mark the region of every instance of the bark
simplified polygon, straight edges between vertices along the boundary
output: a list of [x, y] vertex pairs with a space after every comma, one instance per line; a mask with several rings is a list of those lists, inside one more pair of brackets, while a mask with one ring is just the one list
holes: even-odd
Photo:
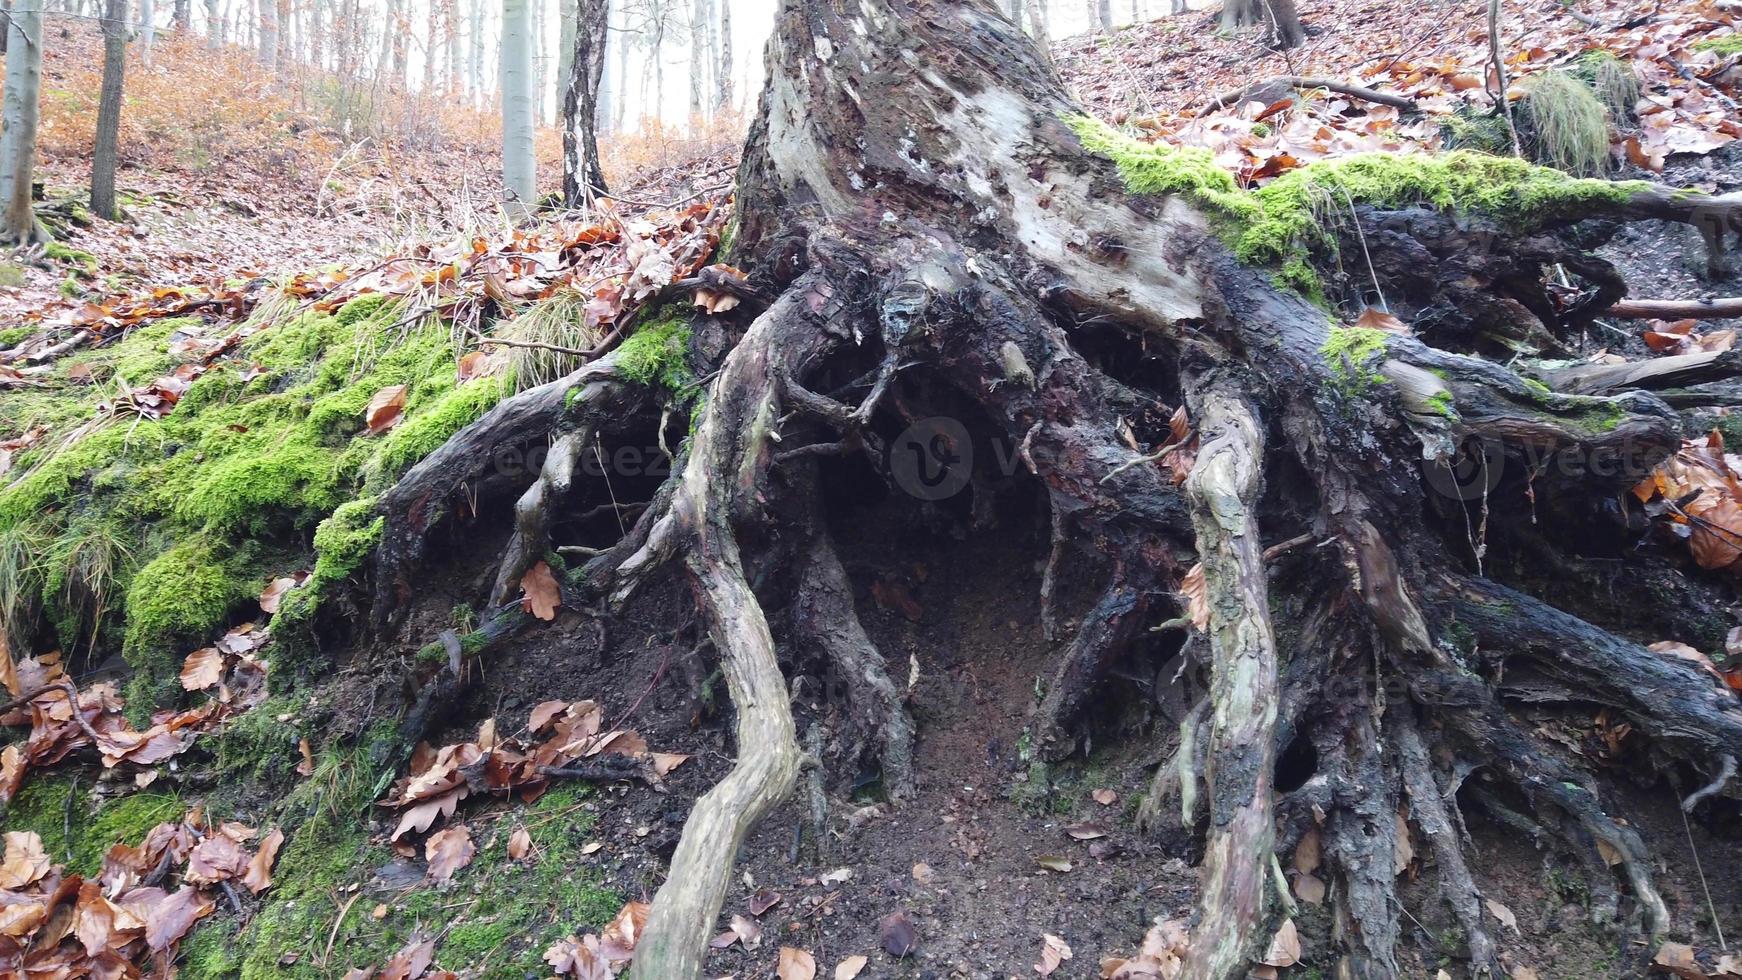
[[1298, 46], [1304, 41], [1304, 33], [1294, 0], [1227, 0], [1222, 10], [1221, 23], [1224, 30], [1235, 30], [1258, 26], [1266, 27], [1271, 43], [1284, 50]]
[[127, 34], [127, 0], [107, 0], [102, 29], [104, 40], [103, 74], [93, 148], [90, 205], [93, 214], [108, 220], [116, 220], [116, 177], [120, 120], [122, 111]]
[[1105, 33], [1112, 31], [1113, 25], [1111, 0], [1095, 0], [1094, 12], [1096, 24], [1099, 30]]
[[534, 155], [534, 133], [537, 105], [531, 69], [531, 18], [527, 0], [503, 0], [503, 12], [500, 59], [500, 82], [503, 128], [503, 187], [511, 213], [525, 213], [536, 199], [536, 165]]
[[32, 4], [14, 4], [9, 18], [3, 101], [0, 105], [0, 207], [5, 208], [0, 223], [0, 242], [26, 243], [46, 240], [48, 234], [33, 212], [33, 192], [39, 112], [41, 70], [45, 24], [41, 8]]
[[607, 59], [608, 15], [607, 0], [577, 0], [579, 7], [569, 74], [566, 80], [562, 110], [564, 159], [563, 188], [565, 202], [572, 207], [583, 206], [606, 189], [597, 140], [598, 94]]
[[172, 23], [178, 37], [187, 37], [191, 32], [191, 0], [174, 0]]
[[206, 47], [210, 50], [217, 50], [222, 46], [224, 38], [223, 25], [219, 0], [205, 0], [206, 22]]
[[149, 64], [154, 46], [156, 13], [155, 0], [139, 0], [139, 34], [142, 58], [145, 63]]
[[257, 60], [265, 69], [272, 70], [276, 68], [279, 56], [279, 34], [278, 11], [276, 0], [257, 0], [259, 32]]
[[704, 110], [703, 92], [706, 86], [706, 77], [709, 58], [707, 33], [708, 17], [706, 0], [692, 0], [689, 19], [690, 41], [689, 80], [689, 114], [693, 120], [699, 120]]
[[580, 16], [579, 7], [585, 0], [559, 0], [558, 5], [559, 24], [558, 55], [556, 78], [558, 105], [565, 114], [567, 91], [571, 83], [572, 67], [576, 58], [576, 36], [577, 22]]
[[484, 59], [484, 21], [483, 16], [484, 0], [467, 0], [468, 20], [468, 92], [474, 105], [483, 104], [485, 92], [483, 69]]

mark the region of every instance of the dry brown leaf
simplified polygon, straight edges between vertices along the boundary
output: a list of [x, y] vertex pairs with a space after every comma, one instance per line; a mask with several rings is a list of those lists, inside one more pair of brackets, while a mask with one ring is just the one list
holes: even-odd
[[192, 652], [186, 659], [180, 673], [180, 680], [184, 690], [195, 691], [215, 687], [222, 682], [225, 655], [215, 647], [206, 647]]
[[1182, 578], [1180, 584], [1180, 592], [1186, 599], [1188, 616], [1194, 628], [1200, 631], [1206, 630], [1209, 623], [1210, 611], [1207, 595], [1207, 585], [1203, 566], [1201, 562], [1193, 565]]
[[407, 385], [391, 385], [377, 391], [366, 406], [364, 418], [368, 432], [373, 435], [382, 433], [393, 427], [402, 419], [407, 393]]
[[267, 614], [274, 614], [278, 612], [284, 595], [307, 579], [307, 573], [299, 573], [294, 576], [286, 576], [273, 579], [262, 592], [258, 598], [258, 603], [262, 611]]
[[1291, 966], [1299, 962], [1301, 957], [1301, 947], [1297, 929], [1292, 919], [1286, 919], [1271, 941], [1268, 952], [1262, 961], [1266, 965], [1281, 967]]
[[1109, 832], [1107, 828], [1092, 821], [1083, 821], [1063, 828], [1065, 833], [1076, 840], [1091, 840], [1106, 837]]
[[1485, 903], [1486, 909], [1503, 925], [1513, 930], [1515, 934], [1521, 935], [1515, 914], [1506, 906], [1489, 898]]
[[919, 945], [917, 929], [904, 911], [898, 910], [882, 918], [879, 923], [879, 939], [884, 950], [891, 956], [902, 958], [913, 954]]
[[1073, 957], [1073, 950], [1062, 938], [1052, 934], [1043, 934], [1039, 961], [1033, 967], [1040, 976], [1050, 976], [1065, 961]]
[[914, 880], [921, 885], [929, 885], [935, 877], [935, 873], [929, 865], [923, 862], [919, 862], [912, 866], [911, 873]]
[[458, 870], [469, 864], [476, 852], [468, 827], [462, 823], [438, 832], [430, 837], [426, 844], [425, 852], [430, 877], [437, 882], [448, 882]]
[[507, 853], [512, 860], [523, 860], [531, 853], [532, 843], [529, 832], [523, 827], [517, 827], [510, 837], [507, 849]]
[[1356, 320], [1354, 327], [1360, 329], [1374, 329], [1406, 335], [1411, 333], [1409, 327], [1394, 315], [1376, 307], [1366, 307]]
[[52, 864], [39, 835], [32, 831], [13, 831], [4, 833], [5, 847], [4, 861], [0, 863], [0, 889], [15, 890], [23, 888], [37, 881], [49, 872]]
[[1091, 795], [1092, 799], [1099, 804], [1105, 806], [1112, 806], [1117, 802], [1118, 796], [1114, 790], [1105, 788], [1101, 788], [1093, 791]]
[[1706, 980], [1707, 974], [1697, 961], [1694, 949], [1689, 945], [1673, 942], [1664, 942], [1653, 957], [1653, 964], [1685, 980]]
[[295, 769], [299, 775], [308, 776], [314, 773], [316, 766], [312, 751], [312, 746], [307, 738], [301, 738], [298, 747], [302, 758]]
[[855, 955], [844, 958], [836, 967], [833, 975], [835, 980], [855, 980], [868, 964], [868, 957], [861, 955]]
[[1313, 874], [1321, 863], [1321, 840], [1319, 830], [1315, 827], [1307, 830], [1302, 836], [1294, 852], [1293, 861], [1294, 868], [1304, 874]]
[[278, 852], [284, 841], [284, 833], [279, 829], [274, 827], [262, 840], [256, 853], [250, 861], [241, 880], [251, 893], [258, 894], [272, 884], [271, 874]]
[[1396, 824], [1394, 848], [1394, 874], [1400, 875], [1404, 873], [1413, 861], [1415, 856], [1407, 817], [1401, 812], [1396, 815]]
[[520, 583], [524, 593], [522, 608], [541, 620], [548, 621], [554, 620], [557, 610], [561, 605], [561, 592], [560, 587], [547, 563], [540, 559], [523, 576]]
[[1316, 876], [1311, 874], [1299, 874], [1294, 881], [1294, 891], [1297, 897], [1303, 901], [1313, 905], [1318, 905], [1322, 903], [1326, 895], [1327, 888], [1324, 882]]
[[814, 980], [816, 973], [815, 961], [810, 953], [796, 948], [783, 946], [779, 951], [777, 966], [777, 980]]
[[162, 952], [179, 941], [195, 923], [213, 910], [214, 903], [203, 898], [199, 889], [190, 885], [185, 885], [151, 907], [145, 921], [145, 937], [148, 947], [155, 952]]
[[1035, 863], [1046, 870], [1061, 873], [1071, 872], [1073, 866], [1067, 857], [1056, 855], [1041, 855], [1034, 859]]

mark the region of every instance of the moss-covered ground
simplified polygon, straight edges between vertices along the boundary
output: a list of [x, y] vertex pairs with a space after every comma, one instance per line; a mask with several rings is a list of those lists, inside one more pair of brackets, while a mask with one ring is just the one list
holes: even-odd
[[[135, 673], [127, 694], [135, 711], [170, 699], [178, 659], [246, 608], [269, 578], [300, 568], [314, 570], [308, 587], [291, 592], [280, 615], [279, 666], [307, 650], [291, 640], [330, 588], [348, 578], [372, 549], [380, 530], [371, 499], [416, 462], [498, 401], [506, 387], [500, 378], [457, 381], [455, 336], [440, 322], [401, 324], [394, 303], [366, 294], [330, 314], [309, 312], [266, 324], [191, 384], [169, 415], [154, 420], [100, 410], [127, 389], [151, 383], [183, 363], [171, 346], [190, 335], [215, 340], [227, 329], [173, 319], [135, 328], [117, 341], [60, 361], [45, 387], [9, 392], [0, 439], [44, 426], [47, 436], [15, 459], [11, 484], [0, 492], [0, 615], [17, 624], [44, 613], [62, 648], [120, 649]], [[382, 435], [366, 432], [364, 410], [374, 393], [393, 384], [407, 386], [403, 421]]]

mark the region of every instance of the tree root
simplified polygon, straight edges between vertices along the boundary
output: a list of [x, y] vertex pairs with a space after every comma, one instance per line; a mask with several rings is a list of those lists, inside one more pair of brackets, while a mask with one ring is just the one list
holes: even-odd
[[916, 790], [913, 756], [914, 723], [907, 710], [902, 692], [890, 677], [884, 659], [864, 631], [854, 607], [852, 590], [826, 533], [820, 533], [810, 542], [809, 557], [801, 571], [792, 615], [795, 632], [800, 641], [816, 646], [846, 681], [850, 715], [860, 732], [878, 737], [884, 785], [891, 800], [911, 799]]
[[1403, 782], [1411, 804], [1412, 815], [1424, 832], [1435, 857], [1440, 878], [1440, 891], [1464, 934], [1474, 977], [1503, 975], [1496, 956], [1496, 949], [1483, 924], [1480, 896], [1463, 856], [1462, 842], [1452, 823], [1446, 799], [1442, 794], [1433, 773], [1426, 748], [1406, 706], [1393, 716], [1391, 734], [1397, 746]]
[[1245, 975], [1265, 908], [1274, 831], [1271, 808], [1277, 690], [1277, 669], [1261, 543], [1252, 509], [1259, 493], [1263, 443], [1252, 411], [1237, 395], [1214, 387], [1195, 399], [1203, 442], [1187, 484], [1206, 582], [1212, 667], [1211, 696], [1213, 722], [1207, 747], [1210, 814], [1198, 921], [1186, 967], [1191, 976], [1218, 980]]

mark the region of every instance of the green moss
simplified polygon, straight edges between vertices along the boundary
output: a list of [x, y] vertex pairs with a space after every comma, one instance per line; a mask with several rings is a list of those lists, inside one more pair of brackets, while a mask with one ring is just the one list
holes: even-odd
[[617, 369], [629, 380], [658, 389], [680, 404], [688, 405], [700, 392], [688, 361], [691, 332], [689, 324], [679, 313], [672, 312], [662, 317], [655, 317], [644, 323], [621, 345], [617, 353]]
[[1580, 215], [1595, 205], [1623, 202], [1642, 185], [1581, 178], [1514, 158], [1464, 151], [1435, 155], [1372, 153], [1318, 162], [1291, 171], [1253, 191], [1243, 191], [1207, 150], [1141, 142], [1086, 116], [1066, 118], [1085, 148], [1113, 160], [1128, 190], [1142, 194], [1181, 194], [1208, 211], [1243, 263], [1278, 266], [1278, 281], [1311, 294], [1319, 282], [1311, 259], [1335, 243], [1327, 231], [1352, 203], [1389, 207], [1427, 205], [1485, 217], [1507, 226], [1519, 226], [1560, 216]]
[[295, 704], [288, 698], [280, 696], [271, 698], [223, 726], [214, 737], [212, 751], [218, 770], [230, 781], [251, 780], [257, 783], [275, 783], [289, 776], [301, 759], [297, 746], [304, 734], [299, 727], [279, 720], [282, 716], [295, 714]]
[[90, 821], [76, 832], [78, 837], [72, 848], [72, 858], [66, 863], [70, 872], [93, 878], [101, 869], [103, 857], [114, 844], [121, 843], [137, 847], [149, 830], [161, 823], [178, 820], [187, 808], [177, 796], [148, 792], [140, 792], [110, 801], [97, 808]]
[[83, 295], [84, 289], [76, 277], [68, 276], [59, 284], [58, 291], [61, 297], [67, 299], [75, 299]]
[[1428, 400], [1429, 408], [1436, 414], [1444, 418], [1455, 421], [1459, 418], [1455, 405], [1454, 399], [1450, 391], [1441, 390], [1433, 394]]
[[230, 980], [240, 973], [242, 966], [240, 951], [236, 946], [237, 924], [231, 917], [205, 920], [179, 947], [180, 963], [177, 975], [180, 980]]
[[51, 260], [72, 268], [75, 274], [85, 277], [95, 277], [98, 272], [98, 264], [95, 256], [86, 251], [74, 248], [63, 243], [51, 241], [44, 246], [44, 255]]
[[1583, 54], [1574, 65], [1574, 74], [1592, 90], [1615, 120], [1628, 121], [1636, 118], [1636, 105], [1642, 93], [1642, 84], [1630, 61], [1621, 59], [1605, 49], [1596, 49]]
[[58, 864], [68, 860], [90, 818], [90, 805], [87, 786], [67, 777], [39, 777], [27, 780], [4, 811], [3, 828], [8, 831], [35, 832], [41, 838], [46, 853]]
[[[455, 336], [443, 323], [400, 328], [397, 305], [373, 293], [351, 301], [335, 314], [296, 313], [282, 302], [259, 314], [235, 361], [220, 363], [192, 384], [171, 413], [160, 419], [118, 419], [89, 429], [98, 402], [118, 383], [141, 384], [171, 372], [180, 361], [169, 352], [177, 332], [210, 332], [195, 320], [173, 320], [139, 326], [112, 345], [68, 359], [55, 386], [9, 393], [0, 438], [46, 424], [51, 435], [14, 462], [21, 479], [0, 491], [0, 608], [25, 632], [40, 608], [66, 648], [85, 634], [96, 651], [120, 649], [141, 675], [129, 690], [131, 711], [147, 712], [157, 698], [174, 694], [172, 663], [215, 630], [270, 577], [314, 562], [315, 582], [288, 595], [274, 625], [286, 654], [315, 651], [313, 619], [333, 590], [353, 580], [382, 533], [369, 499], [504, 396], [495, 378], [457, 384]], [[5, 553], [38, 554], [44, 542], [90, 543], [89, 528], [106, 529], [114, 555], [129, 557], [111, 586], [128, 600], [113, 621], [92, 631], [87, 600], [69, 615], [68, 577], [45, 576], [38, 561], [9, 573]], [[376, 392], [393, 384], [407, 387], [402, 422], [381, 436], [364, 432], [364, 408]], [[64, 371], [81, 364], [99, 384], [71, 384]], [[243, 363], [259, 365], [258, 376], [243, 380]]]
[[1374, 365], [1374, 361], [1383, 357], [1389, 346], [1389, 335], [1384, 331], [1372, 328], [1350, 327], [1333, 327], [1320, 349], [1320, 353], [1330, 367], [1334, 378], [1347, 394], [1357, 394], [1385, 381]]
[[1493, 112], [1464, 107], [1443, 119], [1441, 130], [1441, 140], [1446, 149], [1475, 151], [1503, 156], [1511, 152], [1511, 133], [1504, 118]]
[[[0, 288], [18, 288], [24, 286], [26, 281], [23, 267], [15, 263], [7, 262], [0, 262]], [[29, 328], [20, 327], [0, 330], [0, 349], [15, 345], [33, 332]]]
[[1742, 54], [1742, 34], [1730, 32], [1705, 38], [1695, 43], [1694, 48], [1699, 51], [1710, 51], [1715, 53], [1720, 57], [1727, 57], [1738, 54]]

